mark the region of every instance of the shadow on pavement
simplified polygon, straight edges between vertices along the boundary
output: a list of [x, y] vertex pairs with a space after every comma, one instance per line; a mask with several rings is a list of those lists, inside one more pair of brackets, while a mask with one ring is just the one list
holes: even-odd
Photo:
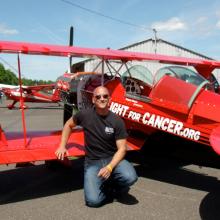
[[[199, 145], [192, 144], [192, 148], [188, 146], [192, 143], [188, 142], [185, 144], [179, 144], [177, 149], [172, 146], [171, 150], [166, 147], [166, 152], [164, 152], [165, 146], [163, 145], [159, 145], [155, 147], [156, 153], [152, 151], [140, 152], [130, 152], [127, 157], [130, 161], [134, 162], [138, 176], [168, 183], [208, 192], [207, 196], [201, 201], [200, 209], [200, 213], [203, 219], [209, 219], [206, 217], [210, 215], [214, 215], [207, 213], [209, 209], [213, 208], [213, 214], [217, 213], [215, 211], [219, 202], [220, 189], [219, 186], [219, 181], [216, 177], [210, 176], [203, 172], [203, 169], [194, 171], [184, 166], [194, 164], [201, 166], [208, 166], [218, 168], [220, 168], [219, 159], [212, 151], [210, 148], [202, 147]], [[83, 159], [72, 160], [72, 166], [70, 169], [62, 168], [58, 168], [53, 170], [48, 169], [46, 165], [39, 165], [31, 167], [21, 168], [3, 171], [0, 172], [1, 176], [0, 187], [0, 204], [4, 204], [27, 200], [36, 198], [49, 196], [77, 190], [83, 188]]]
[[72, 191], [84, 188], [83, 187], [83, 159], [79, 159], [72, 161], [72, 167], [68, 168], [64, 167], [48, 168], [45, 164], [27, 167], [4, 171], [0, 172], [1, 177], [0, 186], [0, 204], [12, 203], [15, 202], [53, 195]]
[[213, 191], [208, 193], [203, 199], [200, 205], [200, 210], [199, 208], [200, 215], [202, 220], [207, 220], [220, 219], [220, 191], [217, 191], [213, 190]]
[[[178, 139], [170, 139], [170, 141], [164, 140], [160, 138], [159, 141], [148, 142], [148, 147], [139, 152], [132, 152], [128, 155], [128, 159], [136, 164], [135, 167], [139, 177], [142, 177], [189, 188], [207, 192], [207, 195], [201, 200], [199, 211], [202, 220], [220, 219], [220, 182], [216, 176], [207, 175], [207, 169], [204, 171], [203, 167], [210, 167], [216, 169], [220, 168], [220, 157], [213, 151], [211, 147], [191, 142]], [[189, 168], [188, 165], [198, 165], [196, 171]]]
[[[219, 185], [220, 183], [217, 177], [208, 176], [205, 172], [204, 174], [202, 167], [210, 167], [220, 169], [220, 160], [219, 156], [210, 147], [183, 140], [179, 141], [181, 139], [171, 139], [170, 142], [168, 140], [159, 139], [159, 142], [148, 143], [148, 149], [142, 149], [142, 151], [136, 152], [132, 152], [127, 155], [128, 160], [133, 161], [136, 165], [136, 170], [139, 176], [148, 178], [177, 185], [205, 191], [210, 192], [214, 190], [220, 190]], [[192, 170], [186, 167], [186, 166], [190, 165], [198, 165], [201, 169], [198, 168], [197, 171]], [[164, 144], [161, 144], [161, 140]]]
[[167, 160], [167, 158], [160, 158], [160, 162], [157, 167], [153, 168], [154, 167], [137, 165], [135, 167], [139, 177], [142, 177], [159, 181], [164, 182], [171, 184], [189, 188], [198, 190], [208, 192], [206, 196], [202, 200], [200, 204], [199, 211], [201, 219], [205, 220], [220, 219], [220, 182], [217, 177], [209, 176], [203, 172], [201, 168], [201, 172], [196, 172], [182, 167], [188, 164], [182, 161], [174, 160]]

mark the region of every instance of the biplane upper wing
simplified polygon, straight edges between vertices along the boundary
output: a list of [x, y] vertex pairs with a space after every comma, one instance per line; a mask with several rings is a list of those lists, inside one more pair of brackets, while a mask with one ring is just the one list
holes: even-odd
[[135, 52], [124, 51], [120, 50], [104, 49], [86, 48], [73, 46], [66, 46], [56, 45], [42, 44], [32, 43], [20, 42], [0, 41], [0, 53], [18, 53], [38, 55], [63, 56], [70, 56], [92, 58], [99, 58], [107, 60], [117, 60], [130, 61], [134, 60], [141, 61], [147, 60], [152, 61], [157, 61], [162, 63], [166, 63], [184, 65], [188, 65], [193, 66], [199, 71], [206, 72], [205, 78], [206, 77], [211, 74], [212, 71], [216, 68], [220, 68], [220, 62], [212, 60], [197, 59], [171, 56], [154, 54]]

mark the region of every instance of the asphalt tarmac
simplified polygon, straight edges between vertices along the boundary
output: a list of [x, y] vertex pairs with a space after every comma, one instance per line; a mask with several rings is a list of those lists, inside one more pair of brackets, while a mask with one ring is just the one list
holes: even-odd
[[[160, 142], [155, 146], [156, 150], [146, 155], [137, 152], [128, 154], [127, 158], [133, 163], [138, 174], [139, 178], [136, 184], [130, 188], [130, 196], [126, 201], [122, 202], [115, 201], [100, 208], [89, 208], [85, 206], [83, 195], [83, 159], [73, 160], [70, 169], [58, 167], [52, 168], [48, 168], [44, 162], [38, 162], [33, 166], [18, 168], [14, 165], [0, 165], [0, 219], [5, 220], [15, 220], [64, 219], [92, 219], [96, 220], [113, 219], [124, 219], [175, 220], [220, 219], [220, 174], [219, 170], [220, 166], [219, 159], [211, 150], [206, 147], [178, 140], [179, 141], [165, 142]], [[25, 110], [27, 130], [60, 130], [62, 127], [62, 108], [55, 104], [38, 104], [35, 103], [27, 105], [31, 108]], [[22, 130], [20, 109], [8, 110], [5, 106], [6, 103], [0, 104], [0, 123], [5, 132]]]

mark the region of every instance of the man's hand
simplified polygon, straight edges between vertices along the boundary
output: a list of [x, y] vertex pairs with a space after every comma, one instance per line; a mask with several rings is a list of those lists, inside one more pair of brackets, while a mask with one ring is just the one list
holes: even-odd
[[69, 156], [67, 155], [69, 155], [68, 150], [64, 147], [59, 147], [56, 151], [55, 153], [58, 159], [63, 160], [65, 155]]
[[61, 139], [59, 146], [56, 151], [55, 153], [58, 159], [63, 160], [65, 155], [67, 155], [68, 157], [69, 154], [65, 146], [66, 146], [66, 145], [68, 141], [68, 139], [72, 131], [72, 128], [76, 126], [76, 124], [74, 122], [72, 117], [68, 120], [67, 120], [65, 124], [62, 132]]
[[101, 168], [98, 174], [98, 177], [103, 177], [101, 178], [108, 179], [109, 178], [111, 174], [111, 170], [109, 168], [108, 169], [106, 165], [105, 167]]

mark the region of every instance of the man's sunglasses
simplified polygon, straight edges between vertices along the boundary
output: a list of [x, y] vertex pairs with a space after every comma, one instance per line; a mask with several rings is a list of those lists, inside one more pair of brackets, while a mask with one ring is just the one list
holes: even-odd
[[102, 99], [100, 98], [103, 97], [103, 99], [108, 99], [109, 97], [109, 95], [107, 94], [103, 94], [105, 95], [97, 95], [94, 97], [98, 100]]

